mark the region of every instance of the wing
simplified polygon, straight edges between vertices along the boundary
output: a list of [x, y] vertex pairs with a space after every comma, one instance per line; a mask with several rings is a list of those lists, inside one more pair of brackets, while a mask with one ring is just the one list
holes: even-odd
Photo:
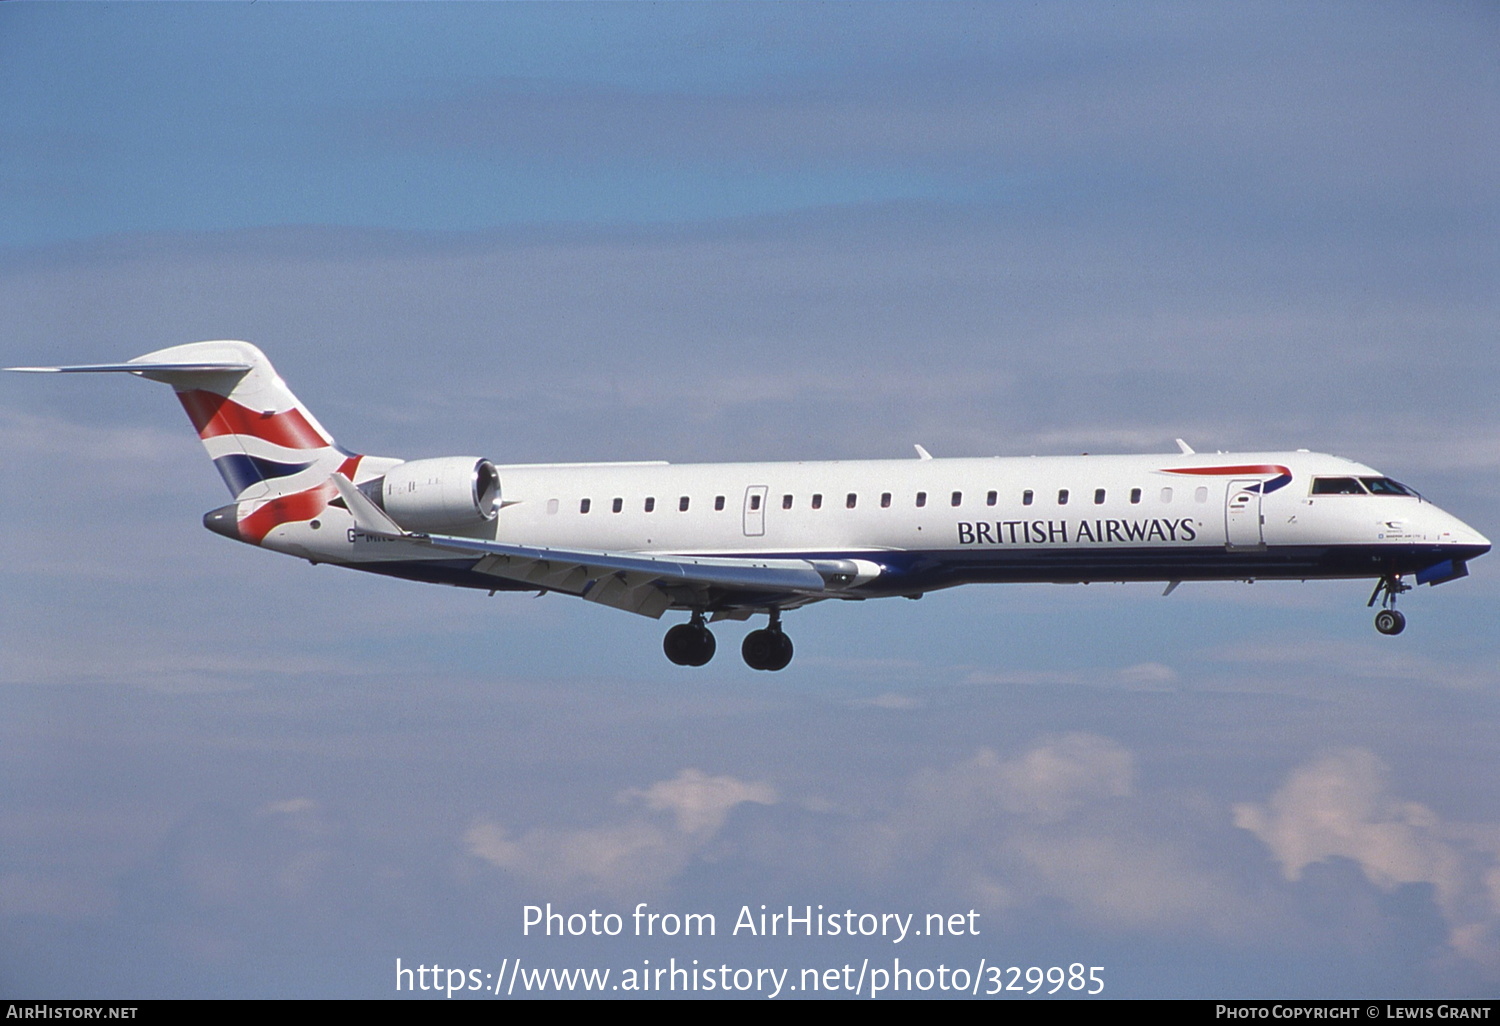
[[656, 618], [673, 606], [708, 605], [712, 596], [737, 595], [736, 604], [792, 606], [836, 596], [879, 575], [882, 568], [866, 560], [778, 559], [646, 554], [530, 547], [449, 535], [413, 533], [403, 529], [342, 474], [334, 474], [333, 481], [355, 521], [356, 528], [364, 533], [426, 544], [438, 549], [471, 553], [479, 557], [474, 571], [579, 596], [602, 604]]

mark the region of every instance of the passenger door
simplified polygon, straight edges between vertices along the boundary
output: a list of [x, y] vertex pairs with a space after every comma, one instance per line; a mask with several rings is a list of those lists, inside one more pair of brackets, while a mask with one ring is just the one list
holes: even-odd
[[764, 535], [765, 507], [768, 490], [766, 485], [747, 486], [744, 501], [743, 524], [744, 535], [748, 537], [759, 537]]
[[1232, 480], [1228, 485], [1225, 511], [1226, 541], [1229, 547], [1251, 547], [1264, 545], [1261, 486], [1263, 482], [1259, 480]]

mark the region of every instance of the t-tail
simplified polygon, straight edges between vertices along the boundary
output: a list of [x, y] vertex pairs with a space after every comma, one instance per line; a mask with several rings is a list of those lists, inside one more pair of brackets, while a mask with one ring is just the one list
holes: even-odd
[[36, 372], [79, 373], [115, 372], [130, 373], [172, 386], [234, 501], [204, 517], [206, 526], [218, 533], [258, 545], [276, 525], [313, 519], [339, 495], [330, 478], [337, 472], [353, 482], [369, 476], [377, 463], [379, 473], [398, 461], [361, 456], [341, 447], [288, 388], [263, 353], [251, 343], [225, 340], [197, 342], [154, 351], [124, 363], [11, 369]]

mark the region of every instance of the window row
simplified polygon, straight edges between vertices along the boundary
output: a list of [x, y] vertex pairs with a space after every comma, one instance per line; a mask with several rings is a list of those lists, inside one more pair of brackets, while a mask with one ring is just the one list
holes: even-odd
[[[657, 507], [656, 497], [645, 497], [642, 510], [647, 513], [653, 513]], [[593, 503], [591, 498], [581, 498], [579, 502], [579, 512], [583, 514], [591, 513]], [[611, 511], [616, 514], [624, 511], [624, 499], [616, 496], [611, 503]], [[689, 496], [681, 496], [678, 501], [678, 511], [687, 513], [691, 504]], [[560, 504], [558, 499], [549, 499], [547, 505], [547, 513], [556, 514], [559, 510]], [[714, 509], [721, 512], [725, 509], [725, 497], [721, 495], [714, 498]]]
[[[748, 509], [751, 513], [762, 511], [762, 495], [753, 492], [749, 497]], [[824, 494], [812, 493], [808, 500], [808, 507], [815, 510], [824, 508]], [[1107, 489], [1099, 488], [1093, 491], [1092, 500], [1094, 505], [1104, 505], [1107, 500]], [[844, 495], [844, 509], [857, 509], [859, 501], [858, 492]], [[1036, 491], [1027, 488], [1021, 495], [1022, 505], [1029, 506], [1036, 504]], [[1174, 499], [1174, 488], [1167, 486], [1160, 489], [1159, 498], [1162, 503], [1171, 503]], [[1056, 505], [1068, 505], [1071, 497], [1070, 489], [1059, 489], [1056, 494]], [[781, 495], [781, 509], [792, 510], [795, 506], [795, 496], [789, 492]], [[928, 492], [918, 490], [914, 497], [914, 507], [923, 508], [928, 505]], [[1209, 491], [1207, 487], [1200, 486], [1193, 491], [1194, 502], [1207, 502]], [[1143, 499], [1143, 489], [1133, 487], [1129, 492], [1129, 503], [1140, 504]], [[963, 505], [963, 491], [953, 491], [949, 497], [949, 504], [955, 508]], [[892, 492], [882, 492], [879, 498], [879, 508], [890, 508], [893, 500]], [[676, 508], [681, 512], [689, 511], [691, 504], [690, 496], [679, 496]], [[583, 497], [579, 502], [579, 512], [583, 514], [591, 513], [593, 499]], [[624, 498], [614, 497], [609, 506], [614, 514], [624, 511]], [[645, 497], [642, 508], [647, 514], [657, 509], [656, 497]], [[985, 505], [993, 507], [998, 504], [998, 492], [990, 489], [985, 496]], [[716, 512], [726, 509], [726, 496], [714, 496], [713, 508]], [[559, 499], [550, 499], [547, 505], [547, 513], [554, 514], [559, 511]]]

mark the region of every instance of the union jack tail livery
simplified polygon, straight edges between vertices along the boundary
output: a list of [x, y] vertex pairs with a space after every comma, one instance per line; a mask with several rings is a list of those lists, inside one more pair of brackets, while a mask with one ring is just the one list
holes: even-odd
[[339, 448], [333, 439], [284, 384], [264, 355], [254, 346], [244, 342], [226, 341], [197, 343], [165, 349], [138, 358], [130, 363], [151, 365], [151, 369], [138, 371], [145, 377], [171, 384], [234, 500], [249, 501], [293, 494], [325, 481], [335, 471], [342, 470], [351, 478], [359, 457]]
[[214, 531], [258, 545], [273, 527], [291, 522], [312, 520], [338, 493], [330, 478], [336, 472], [354, 482], [365, 458], [341, 447], [283, 382], [266, 356], [254, 344], [224, 340], [199, 342], [162, 349], [123, 363], [22, 369], [66, 373], [91, 372], [126, 372], [171, 385], [235, 502], [208, 515], [204, 522]]

